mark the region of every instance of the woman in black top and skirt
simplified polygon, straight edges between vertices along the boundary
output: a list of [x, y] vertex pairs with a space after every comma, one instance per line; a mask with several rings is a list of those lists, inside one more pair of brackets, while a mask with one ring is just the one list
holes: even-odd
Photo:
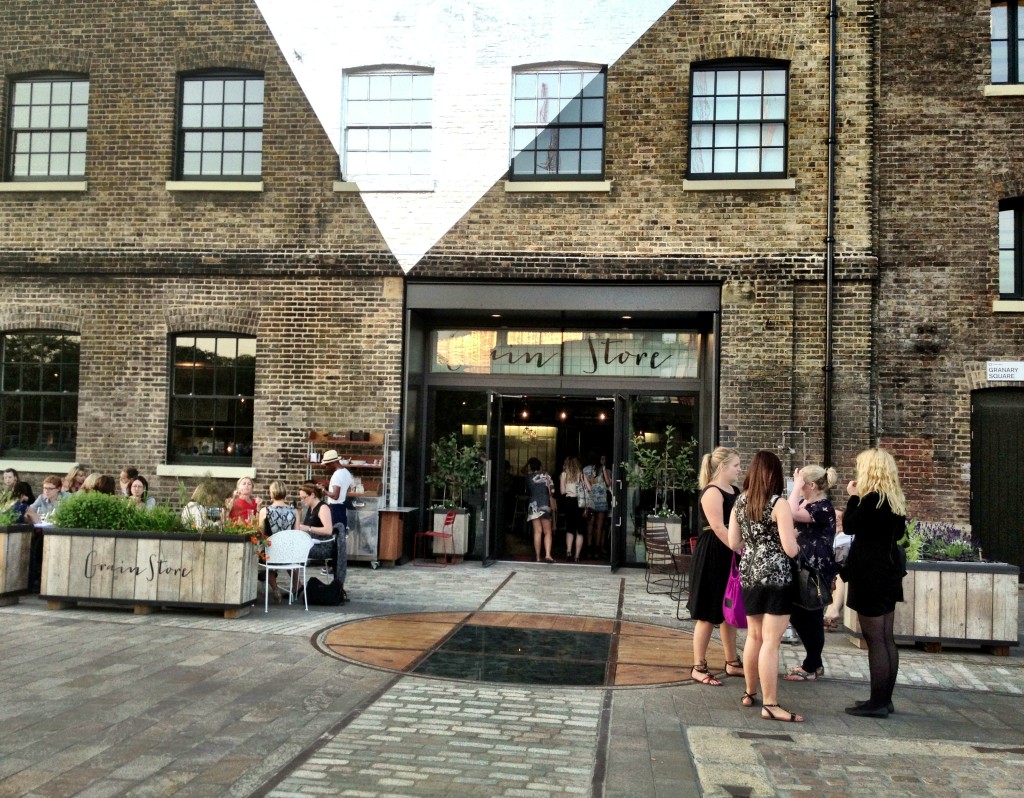
[[736, 628], [724, 622], [722, 606], [733, 554], [728, 545], [728, 524], [731, 511], [739, 493], [735, 486], [741, 474], [741, 461], [734, 448], [719, 447], [702, 459], [699, 477], [699, 521], [701, 529], [691, 562], [690, 591], [687, 606], [691, 617], [697, 621], [693, 634], [693, 663], [690, 677], [703, 685], [720, 686], [722, 682], [712, 676], [707, 666], [706, 653], [714, 627], [719, 625], [726, 659], [724, 675], [742, 677], [744, 671], [736, 649]]
[[895, 604], [903, 600], [904, 561], [900, 556], [898, 542], [906, 532], [906, 503], [893, 457], [885, 449], [873, 448], [861, 452], [856, 461], [856, 478], [847, 485], [850, 496], [843, 519], [844, 531], [854, 537], [842, 574], [848, 586], [847, 605], [858, 613], [858, 621], [867, 646], [871, 691], [870, 698], [845, 709], [848, 715], [885, 718], [893, 711], [892, 696], [898, 673], [899, 659], [893, 635]]

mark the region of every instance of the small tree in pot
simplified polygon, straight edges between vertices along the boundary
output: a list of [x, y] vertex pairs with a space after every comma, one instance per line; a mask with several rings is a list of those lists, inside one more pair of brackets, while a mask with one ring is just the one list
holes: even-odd
[[451, 510], [462, 506], [463, 492], [481, 486], [485, 483], [485, 467], [483, 449], [477, 444], [460, 445], [456, 433], [452, 433], [431, 445], [431, 470], [426, 479], [427, 484], [441, 491], [441, 506]]
[[649, 514], [663, 517], [676, 515], [676, 493], [680, 491], [691, 492], [697, 488], [695, 457], [697, 442], [693, 437], [689, 441], [677, 442], [675, 427], [667, 425], [659, 443], [648, 444], [643, 434], [635, 437], [631, 440], [632, 462], [623, 464], [626, 471], [629, 484], [641, 490], [654, 490], [654, 505]]

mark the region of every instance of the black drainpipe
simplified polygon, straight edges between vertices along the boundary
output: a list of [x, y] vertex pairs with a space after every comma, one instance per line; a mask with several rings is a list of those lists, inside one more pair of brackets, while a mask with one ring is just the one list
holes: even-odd
[[837, 0], [830, 0], [829, 19], [829, 102], [827, 188], [827, 225], [825, 267], [826, 306], [825, 311], [825, 362], [823, 368], [825, 380], [824, 395], [823, 461], [826, 467], [833, 464], [832, 447], [833, 383], [833, 289], [835, 262], [835, 218], [836, 122], [836, 100], [837, 96], [836, 79], [837, 22], [838, 16]]

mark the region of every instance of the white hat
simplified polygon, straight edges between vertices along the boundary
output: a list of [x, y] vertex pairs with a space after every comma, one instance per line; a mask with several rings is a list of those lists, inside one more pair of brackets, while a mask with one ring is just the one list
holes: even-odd
[[322, 464], [326, 464], [337, 461], [340, 459], [337, 451], [332, 449], [325, 452], [321, 461]]

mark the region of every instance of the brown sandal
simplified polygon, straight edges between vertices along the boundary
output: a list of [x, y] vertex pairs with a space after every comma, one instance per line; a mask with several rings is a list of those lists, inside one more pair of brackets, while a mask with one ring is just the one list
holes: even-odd
[[741, 705], [747, 708], [755, 707], [757, 703], [757, 693], [744, 692], [741, 698]]
[[[741, 660], [737, 659], [738, 660], [728, 661], [724, 662], [725, 668], [725, 675], [729, 677], [744, 677], [743, 664]], [[734, 672], [729, 670], [730, 667], [737, 669], [740, 672]]]
[[[722, 682], [717, 679], [710, 674], [706, 661], [694, 664], [691, 668], [691, 679], [701, 684], [708, 686], [721, 686]], [[695, 678], [694, 673], [701, 675]]]

